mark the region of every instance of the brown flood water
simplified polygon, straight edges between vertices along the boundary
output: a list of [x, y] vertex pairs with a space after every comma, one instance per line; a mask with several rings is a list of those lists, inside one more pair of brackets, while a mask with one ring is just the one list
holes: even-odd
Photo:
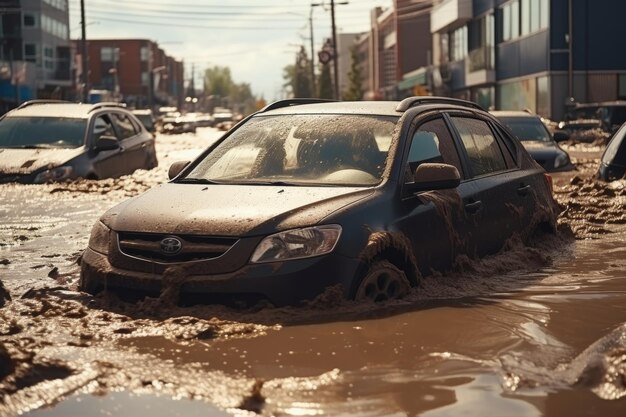
[[[516, 245], [508, 252], [465, 267], [467, 271], [428, 279], [404, 300], [381, 306], [340, 301], [329, 292], [327, 297], [302, 308], [264, 308], [235, 310], [219, 306], [176, 307], [158, 298], [130, 305], [110, 295], [94, 298], [75, 292], [77, 276], [76, 253], [86, 244], [91, 223], [110, 205], [125, 198], [128, 184], [151, 184], [161, 180], [153, 174], [138, 173], [130, 179], [111, 182], [109, 194], [100, 194], [88, 184], [76, 184], [71, 191], [54, 191], [46, 187], [1, 186], [4, 198], [0, 210], [7, 222], [0, 226], [0, 258], [11, 262], [0, 267], [0, 277], [13, 298], [0, 312], [0, 415], [64, 416], [79, 415], [244, 415], [454, 416], [625, 416], [626, 408], [626, 225], [614, 219], [624, 214], [624, 193], [617, 183], [611, 192], [589, 180], [594, 156], [580, 164], [591, 169], [555, 176], [557, 198], [570, 209], [561, 219], [562, 231], [530, 248]], [[174, 155], [194, 149], [187, 139], [169, 138], [159, 151]], [[576, 239], [567, 233], [568, 225], [573, 229]], [[19, 202], [28, 195], [29, 207]], [[583, 201], [579, 208], [572, 201]]]

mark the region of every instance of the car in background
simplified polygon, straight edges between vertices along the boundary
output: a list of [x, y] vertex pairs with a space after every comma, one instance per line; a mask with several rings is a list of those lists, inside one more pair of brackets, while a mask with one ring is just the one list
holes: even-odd
[[156, 126], [156, 120], [153, 113], [151, 109], [133, 109], [132, 113], [143, 125], [146, 129], [146, 130], [154, 135], [157, 131]]
[[24, 103], [0, 118], [0, 182], [41, 183], [79, 178], [98, 179], [123, 176], [139, 169], [152, 169], [158, 165], [153, 137], [128, 110], [116, 103], [83, 104], [57, 101], [33, 100]]
[[492, 111], [491, 113], [510, 129], [514, 135], [518, 138], [531, 156], [547, 171], [551, 172], [573, 170], [574, 166], [571, 162], [569, 154], [558, 145], [557, 141], [567, 140], [567, 134], [563, 132], [557, 131], [552, 135], [544, 124], [539, 116], [525, 111]]
[[527, 240], [536, 232], [555, 231], [556, 209], [549, 175], [535, 163], [516, 138], [493, 117], [472, 102], [438, 97], [412, 97], [399, 102], [339, 102], [311, 99], [295, 99], [276, 102], [243, 120], [193, 161], [175, 162], [169, 169], [170, 182], [112, 208], [96, 222], [82, 259], [80, 289], [94, 294], [103, 290], [156, 293], [164, 289], [164, 275], [175, 273], [180, 295], [199, 295], [203, 301], [251, 304], [265, 299], [278, 306], [313, 299], [329, 287], [341, 288], [346, 298], [375, 302], [402, 297], [426, 275], [450, 269], [459, 255], [477, 257], [498, 252], [512, 235]]
[[216, 107], [212, 115], [215, 124], [217, 124], [223, 122], [232, 122], [233, 120], [234, 115], [232, 111], [230, 109], [222, 107]]
[[608, 134], [614, 133], [622, 124], [626, 122], [626, 101], [610, 101], [608, 102], [586, 103], [578, 103], [568, 110], [564, 121], [559, 124], [559, 128], [572, 134], [582, 130], [599, 129]]
[[605, 181], [612, 181], [622, 179], [626, 176], [626, 123], [624, 123], [612, 137], [605, 150], [601, 158], [600, 166], [597, 175], [598, 178]]
[[179, 113], [174, 114], [163, 117], [161, 127], [161, 133], [168, 134], [195, 133], [196, 133], [196, 128], [195, 121], [190, 118], [184, 116]]

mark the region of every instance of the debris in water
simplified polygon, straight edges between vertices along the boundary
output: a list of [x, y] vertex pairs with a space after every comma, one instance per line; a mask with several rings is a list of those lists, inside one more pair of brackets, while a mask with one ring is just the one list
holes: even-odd
[[244, 397], [241, 403], [237, 408], [244, 410], [253, 412], [257, 414], [260, 414], [265, 404], [265, 396], [261, 392], [264, 382], [263, 380], [257, 379], [254, 383], [248, 396]]

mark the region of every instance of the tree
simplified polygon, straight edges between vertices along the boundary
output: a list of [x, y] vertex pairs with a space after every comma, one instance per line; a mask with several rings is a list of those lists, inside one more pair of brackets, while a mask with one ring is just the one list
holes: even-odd
[[285, 81], [284, 87], [290, 88], [292, 96], [295, 98], [304, 98], [312, 96], [312, 82], [310, 76], [310, 61], [303, 45], [300, 49], [296, 56], [295, 64], [286, 66], [283, 70], [283, 77]]
[[224, 97], [230, 96], [234, 85], [231, 74], [230, 69], [227, 67], [214, 66], [213, 68], [209, 68], [205, 70], [205, 83], [206, 93], [209, 95]]
[[343, 93], [343, 99], [346, 100], [357, 101], [363, 99], [362, 75], [356, 46], [351, 48], [351, 67], [348, 73], [348, 79], [349, 83], [348, 90]]
[[319, 88], [319, 92], [318, 97], [324, 99], [333, 99], [333, 91], [331, 78], [330, 65], [328, 64], [322, 64], [318, 84]]

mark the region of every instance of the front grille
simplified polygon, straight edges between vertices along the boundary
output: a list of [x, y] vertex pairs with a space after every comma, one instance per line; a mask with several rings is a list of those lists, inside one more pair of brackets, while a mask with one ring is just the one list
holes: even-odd
[[[119, 247], [121, 252], [126, 255], [150, 261], [156, 261], [166, 263], [173, 263], [215, 259], [222, 255], [230, 249], [238, 240], [234, 238], [211, 237], [191, 235], [172, 235], [145, 233], [134, 233], [120, 232], [118, 236]], [[161, 243], [164, 239], [174, 237], [181, 241], [182, 246], [181, 250], [175, 254], [168, 254], [162, 250]]]

